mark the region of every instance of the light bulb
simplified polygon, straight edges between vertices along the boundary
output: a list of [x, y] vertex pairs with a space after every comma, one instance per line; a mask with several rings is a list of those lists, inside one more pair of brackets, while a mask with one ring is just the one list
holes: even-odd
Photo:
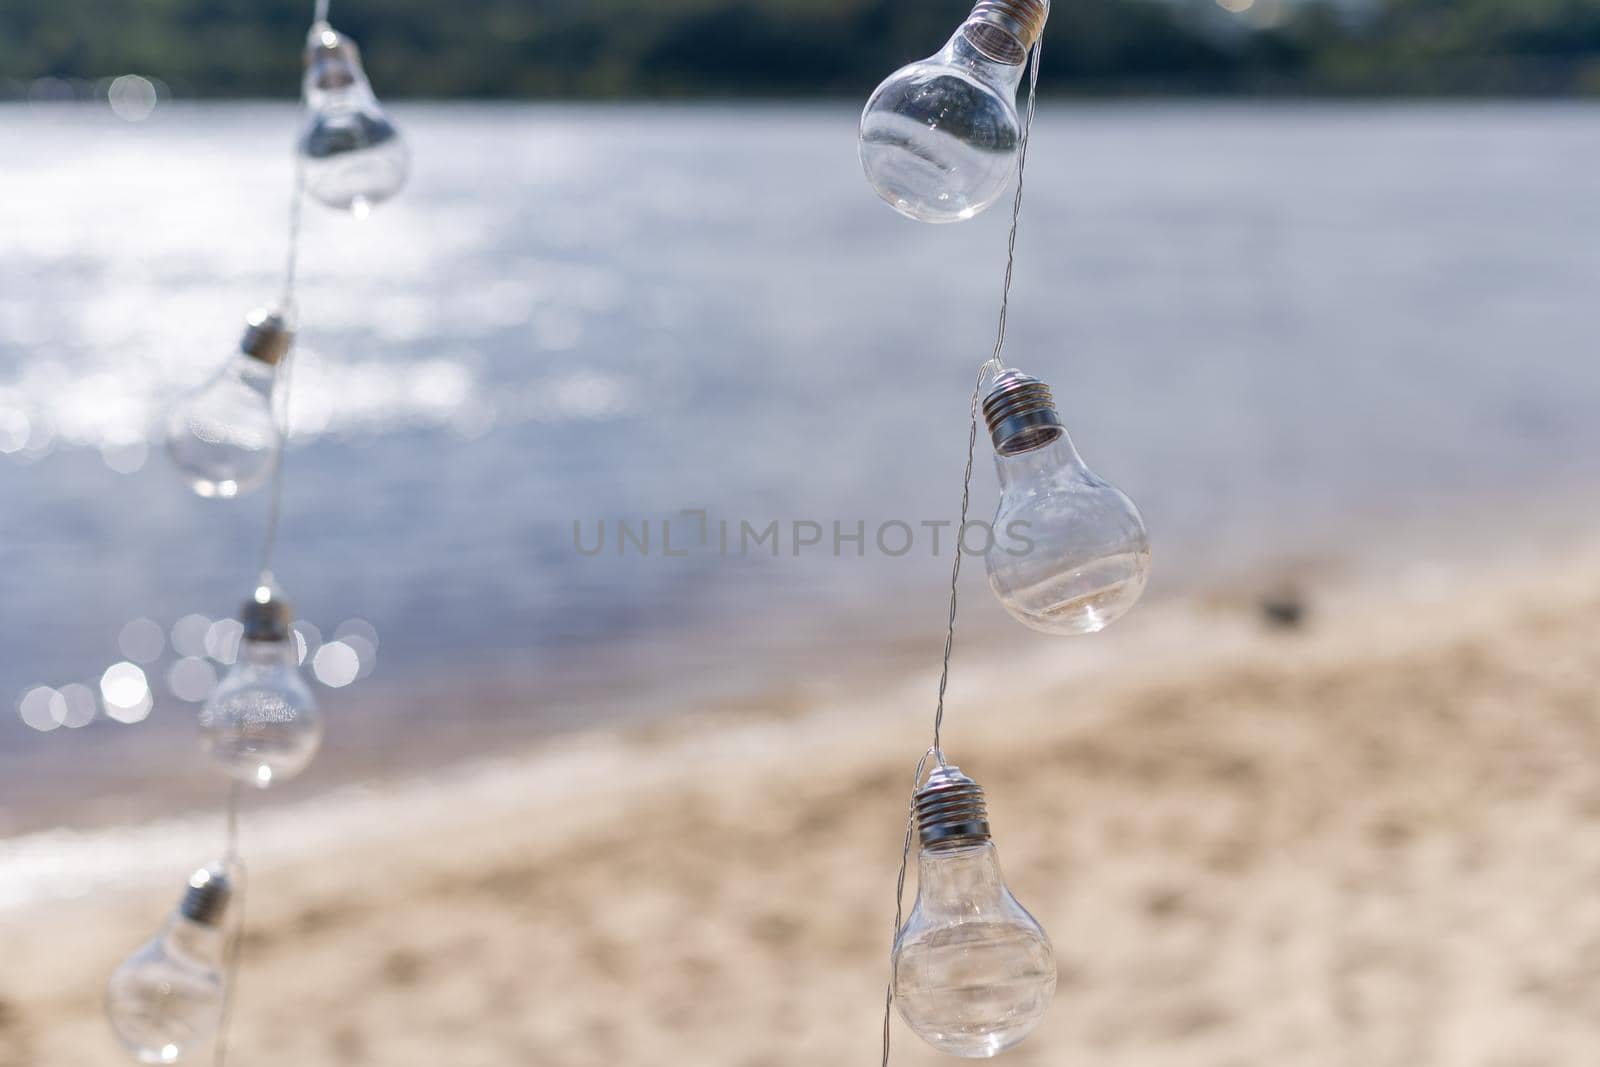
[[1058, 983], [1054, 952], [1044, 931], [1006, 888], [990, 833], [982, 787], [954, 767], [940, 766], [917, 793], [915, 805], [920, 841], [916, 905], [895, 940], [892, 962], [893, 997], [902, 1018], [913, 1031], [940, 1051], [965, 1058], [989, 1058], [1023, 1041], [1043, 1019]]
[[127, 958], [114, 972], [108, 984], [106, 1012], [116, 1036], [140, 1063], [173, 1064], [210, 1038], [218, 1028], [224, 999], [223, 962], [226, 938], [222, 923], [231, 893], [229, 880], [219, 867], [197, 870], [182, 901], [154, 939]]
[[320, 746], [324, 726], [314, 697], [298, 669], [298, 647], [291, 628], [292, 610], [273, 588], [264, 584], [244, 607], [240, 617], [244, 628], [236, 661], [200, 712], [201, 743], [209, 756], [230, 777], [263, 789], [297, 775], [308, 765]]
[[307, 115], [298, 148], [302, 158], [307, 192], [326, 205], [364, 217], [373, 207], [395, 195], [405, 183], [409, 170], [409, 152], [400, 134], [379, 103], [364, 72], [356, 43], [323, 21], [314, 25], [306, 42], [304, 92]]
[[1043, 31], [1050, 0], [981, 0], [941, 52], [899, 70], [880, 85], [867, 102], [860, 124], [860, 156], [869, 182], [885, 201], [907, 217], [930, 223], [950, 223], [974, 217], [1002, 195], [1016, 167], [1022, 131], [1015, 102], [1030, 48]]
[[165, 429], [166, 446], [170, 457], [195, 493], [206, 498], [231, 498], [258, 487], [268, 479], [281, 444], [281, 431], [273, 411], [273, 390], [278, 366], [291, 346], [293, 333], [283, 313], [261, 308], [250, 315], [238, 350], [209, 382], [179, 397], [168, 412]]
[[1132, 501], [1118, 489], [1097, 477], [1081, 460], [1061, 422], [1048, 385], [1012, 369], [998, 374], [982, 406], [994, 445], [1002, 495], [985, 555], [991, 588], [1012, 615], [1034, 629], [1050, 634], [1071, 635], [1099, 632], [1127, 612], [1142, 595], [1150, 567], [1150, 545], [1143, 519]]

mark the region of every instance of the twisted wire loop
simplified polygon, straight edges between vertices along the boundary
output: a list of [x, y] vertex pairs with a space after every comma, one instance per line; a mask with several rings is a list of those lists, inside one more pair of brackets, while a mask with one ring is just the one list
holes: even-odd
[[[1037, 89], [1042, 43], [1042, 35], [1032, 45], [1027, 104], [1019, 148], [1018, 174], [1009, 234], [1007, 258], [996, 339], [991, 357], [980, 366], [970, 403], [969, 435], [949, 597], [949, 611], [933, 728], [933, 743], [917, 765], [896, 888], [896, 911], [893, 935], [897, 941], [904, 918], [904, 889], [908, 877], [909, 859], [915, 834], [916, 810], [915, 798], [931, 760], [941, 768], [948, 766], [942, 745], [942, 732], [958, 608], [963, 533], [969, 516], [980, 402], [986, 377], [1004, 369], [1003, 357], [1024, 189], [1024, 176], [1031, 133], [1037, 109]], [[891, 955], [891, 976], [886, 990], [882, 1036], [882, 1067], [889, 1067], [892, 1045], [892, 1016], [894, 992]]]

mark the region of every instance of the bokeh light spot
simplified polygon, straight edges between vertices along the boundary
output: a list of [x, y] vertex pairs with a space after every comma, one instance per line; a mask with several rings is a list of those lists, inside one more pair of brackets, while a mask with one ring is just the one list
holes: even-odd
[[130, 122], [144, 121], [152, 114], [158, 104], [158, 95], [155, 85], [148, 79], [135, 74], [126, 74], [113, 79], [108, 91], [108, 101], [112, 110], [118, 117]]
[[153, 708], [153, 699], [145, 674], [141, 668], [130, 662], [123, 661], [110, 666], [101, 677], [100, 688], [108, 716], [119, 722], [130, 724], [143, 721]]
[[14, 454], [27, 446], [31, 431], [31, 423], [25, 412], [12, 408], [0, 409], [0, 454]]
[[318, 627], [311, 623], [300, 619], [293, 624], [293, 630], [296, 637], [298, 653], [298, 663], [303, 664], [316, 654], [323, 643], [323, 637]]
[[243, 633], [243, 623], [231, 618], [218, 619], [208, 627], [203, 643], [206, 655], [217, 662], [226, 665], [231, 665], [236, 661]]
[[217, 680], [215, 669], [206, 659], [198, 657], [185, 657], [175, 661], [168, 670], [167, 679], [168, 688], [177, 699], [190, 703], [200, 703], [207, 699], [215, 687]]
[[174, 651], [181, 656], [192, 657], [202, 657], [207, 655], [206, 638], [213, 621], [202, 614], [191, 614], [179, 619], [173, 626], [171, 632], [171, 643]]
[[139, 664], [147, 664], [160, 658], [165, 648], [165, 633], [160, 625], [147, 618], [138, 618], [129, 622], [121, 629], [118, 639], [118, 648], [126, 659]]
[[313, 663], [314, 674], [321, 683], [332, 688], [341, 688], [355, 681], [361, 669], [360, 659], [354, 648], [342, 641], [334, 641], [323, 645], [316, 654]]
[[52, 731], [61, 725], [56, 706], [59, 701], [64, 708], [64, 703], [60, 694], [53, 688], [41, 686], [30, 689], [19, 699], [18, 710], [23, 723], [35, 730], [43, 732]]
[[100, 454], [105, 465], [114, 472], [122, 474], [132, 474], [142, 469], [148, 460], [149, 452], [148, 445], [141, 440], [127, 443], [119, 444], [106, 443], [100, 447]]
[[59, 692], [63, 709], [63, 714], [59, 724], [70, 729], [82, 728], [93, 722], [98, 714], [99, 706], [96, 695], [90, 687], [76, 682], [62, 687]]

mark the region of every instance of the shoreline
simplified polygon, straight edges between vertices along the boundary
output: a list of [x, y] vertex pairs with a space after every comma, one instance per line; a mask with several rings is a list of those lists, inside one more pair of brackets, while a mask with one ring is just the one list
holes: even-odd
[[[1588, 549], [1497, 573], [1433, 570], [1404, 585], [1320, 592], [1304, 629], [1274, 632], [1218, 597], [1153, 606], [1138, 623], [1065, 648], [1049, 642], [1005, 661], [967, 662], [952, 680], [949, 755], [987, 785], [1010, 884], [1054, 936], [1063, 967], [1059, 1000], [1044, 1028], [1010, 1062], [1041, 1067], [1074, 1059], [1151, 1067], [1219, 1061], [1455, 1067], [1523, 1054], [1548, 1065], [1584, 1065], [1600, 1034], [1584, 947], [1600, 938], [1589, 886], [1600, 867], [1600, 671], [1589, 637], [1600, 624], [1600, 551]], [[243, 1058], [270, 1047], [304, 1065], [498, 1064], [535, 1055], [543, 1064], [856, 1062], [873, 1056], [904, 804], [927, 727], [928, 683], [920, 671], [843, 697], [748, 703], [666, 721], [555, 738], [520, 756], [247, 814], [244, 843], [251, 864], [250, 937], [235, 1047]], [[153, 928], [185, 874], [221, 840], [215, 820], [196, 819], [0, 850], [11, 884], [53, 884], [58, 900], [0, 911], [14, 966], [0, 985], [0, 1067], [120, 1063], [98, 1017], [99, 986], [111, 964]], [[900, 1029], [896, 1063], [938, 1063]], [[1561, 942], [1525, 938], [1528, 923], [1569, 928]]]
[[[717, 648], [742, 638], [732, 617], [703, 621], [690, 636], [645, 633], [601, 654], [563, 662], [559, 678], [510, 658], [441, 670], [435, 664], [407, 671], [381, 662], [378, 675], [348, 690], [318, 690], [330, 724], [323, 752], [301, 779], [246, 798], [246, 811], [304, 807], [368, 789], [404, 788], [409, 781], [470, 776], [479, 764], [535, 758], [550, 744], [698, 721], [708, 712], [837, 702], [861, 691], [893, 691], [905, 680], [907, 705], [931, 715], [947, 590], [935, 583], [910, 602], [903, 587], [887, 607], [848, 601], [835, 605], [836, 619], [801, 640], [790, 632], [765, 664], [718, 673], [704, 663], [680, 663], [684, 648]], [[1104, 634], [1068, 642], [1021, 630], [993, 601], [981, 576], [981, 560], [966, 561], [953, 682], [1004, 657], [1046, 677], [1059, 672], [1058, 660], [1114, 676], [1137, 663], [1145, 633], [1186, 626], [1198, 614], [1229, 628], [1258, 629], [1266, 602], [1284, 597], [1303, 602], [1311, 627], [1347, 602], [1428, 594], [1428, 587], [1478, 579], [1478, 557], [1499, 559], [1488, 579], [1504, 584], [1548, 565], [1549, 557], [1586, 559], [1593, 553], [1576, 489], [1548, 498], [1538, 513], [1522, 512], [1515, 534], [1490, 521], [1517, 502], [1469, 498], [1436, 500], [1426, 514], [1388, 522], [1381, 511], [1324, 531], [1318, 540], [1299, 530], [1278, 553], [1249, 551], [1253, 538], [1234, 536], [1231, 552], [1214, 545], [1203, 559], [1172, 560], [1158, 549], [1154, 584], [1134, 613]], [[225, 784], [200, 755], [192, 723], [200, 705], [165, 702], [147, 727], [100, 722], [86, 731], [19, 737], [40, 747], [8, 766], [9, 800], [0, 814], [0, 845], [51, 831], [70, 837], [162, 823], [205, 823], [220, 806]]]

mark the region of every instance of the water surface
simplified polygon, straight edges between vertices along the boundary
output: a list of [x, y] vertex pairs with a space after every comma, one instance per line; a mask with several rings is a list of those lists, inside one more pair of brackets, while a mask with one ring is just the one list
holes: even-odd
[[[955, 518], [972, 373], [991, 345], [1006, 238], [1003, 210], [958, 227], [918, 227], [877, 202], [859, 176], [852, 107], [411, 106], [396, 109], [414, 150], [413, 186], [364, 223], [311, 209], [302, 258], [302, 354], [280, 576], [304, 615], [328, 638], [348, 619], [379, 639], [373, 677], [322, 697], [330, 713], [330, 759], [311, 782], [473, 753], [545, 730], [709, 701], [746, 687], [802, 685], [896, 657], [937, 655], [949, 561], [921, 524]], [[1579, 518], [1600, 477], [1600, 370], [1590, 352], [1600, 280], [1600, 109], [1560, 105], [1445, 107], [1076, 106], [1051, 102], [1038, 119], [1010, 333], [1010, 362], [1050, 380], [1084, 457], [1142, 504], [1156, 543], [1155, 595], [1261, 578], [1305, 557], [1367, 566], [1465, 539], [1487, 552]], [[140, 125], [81, 108], [1, 108], [0, 284], [0, 762], [13, 829], [97, 800], [121, 815], [127, 795], [214, 788], [190, 744], [193, 708], [168, 692], [172, 641], [148, 666], [155, 707], [144, 723], [36, 732], [13, 709], [32, 686], [98, 685], [132, 619], [225, 618], [250, 585], [263, 501], [209, 502], [187, 497], [147, 434], [171, 394], [201, 379], [232, 350], [244, 312], [275, 295], [282, 266], [294, 114], [287, 106], [168, 106]], [[966, 617], [975, 633], [1047, 641], [1009, 628], [972, 567]], [[653, 523], [652, 551], [616, 553], [615, 522]], [[783, 542], [739, 552], [738, 525], [776, 522]], [[914, 549], [892, 556], [874, 542], [888, 520], [916, 530]], [[974, 513], [993, 512], [993, 476], [980, 453]], [[591, 541], [605, 519], [613, 541], [592, 557], [574, 548], [574, 522]], [[821, 544], [794, 550], [796, 522], [820, 527]]]

